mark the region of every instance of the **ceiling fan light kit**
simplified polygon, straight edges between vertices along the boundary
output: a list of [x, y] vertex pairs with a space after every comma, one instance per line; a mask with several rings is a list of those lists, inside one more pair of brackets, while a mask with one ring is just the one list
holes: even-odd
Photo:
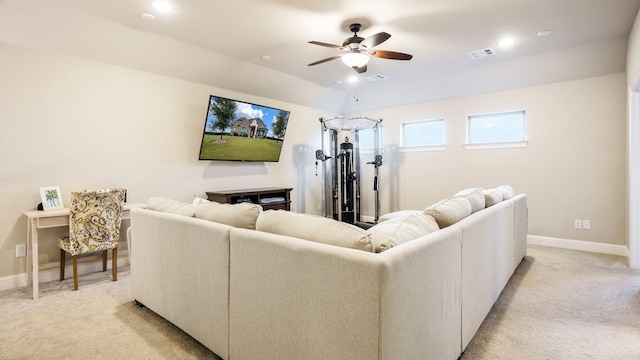
[[360, 31], [361, 24], [355, 23], [350, 25], [350, 30], [355, 34], [343, 41], [342, 46], [316, 41], [308, 41], [312, 44], [332, 48], [339, 49], [346, 52], [340, 55], [336, 55], [308, 64], [308, 66], [312, 66], [333, 60], [339, 58], [348, 66], [352, 68], [358, 73], [363, 73], [367, 71], [367, 66], [368, 62], [372, 56], [377, 58], [397, 60], [410, 60], [412, 55], [398, 52], [381, 50], [373, 50], [371, 49], [389, 39], [391, 35], [385, 32], [381, 32], [365, 38], [360, 37], [356, 34]]
[[353, 68], [354, 67], [359, 68], [365, 65], [369, 62], [370, 57], [364, 53], [358, 52], [350, 52], [341, 56], [341, 60], [348, 66]]

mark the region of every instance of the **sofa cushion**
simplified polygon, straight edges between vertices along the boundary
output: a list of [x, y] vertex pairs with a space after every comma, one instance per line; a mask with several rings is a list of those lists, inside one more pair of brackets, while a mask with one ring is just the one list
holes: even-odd
[[375, 247], [375, 252], [381, 252], [393, 247], [418, 238], [435, 231], [439, 230], [438, 224], [432, 216], [421, 213], [414, 213], [392, 218], [384, 222], [375, 225], [367, 230], [371, 237], [373, 243]]
[[515, 196], [515, 192], [513, 188], [509, 185], [502, 185], [495, 188], [501, 193], [503, 200], [507, 200], [512, 198]]
[[256, 229], [256, 222], [259, 215], [262, 211], [262, 207], [260, 205], [249, 203], [227, 204], [223, 204], [215, 202], [211, 202], [207, 203], [202, 203], [195, 206], [195, 217], [239, 228], [252, 229]]
[[359, 227], [332, 219], [316, 215], [299, 213], [282, 210], [267, 210], [260, 214], [256, 223], [256, 230], [265, 232], [294, 237], [311, 241], [372, 252], [375, 250], [370, 237], [369, 233]]
[[460, 197], [466, 198], [470, 202], [472, 213], [481, 210], [485, 208], [485, 197], [480, 188], [469, 188], [460, 191], [453, 196], [453, 198]]
[[503, 196], [501, 191], [497, 189], [484, 189], [483, 193], [485, 197], [485, 207], [489, 207], [503, 201]]
[[195, 215], [195, 207], [191, 204], [180, 202], [172, 199], [161, 197], [152, 197], [147, 200], [147, 209], [163, 212], [187, 216], [194, 217]]
[[405, 217], [409, 215], [421, 213], [423, 213], [423, 211], [419, 210], [399, 210], [401, 211], [397, 211], [384, 214], [378, 218], [378, 223], [384, 222], [388, 220], [400, 217]]
[[447, 227], [468, 216], [471, 214], [471, 204], [465, 197], [458, 197], [457, 198], [445, 199], [425, 209], [423, 214], [433, 216], [440, 228]]

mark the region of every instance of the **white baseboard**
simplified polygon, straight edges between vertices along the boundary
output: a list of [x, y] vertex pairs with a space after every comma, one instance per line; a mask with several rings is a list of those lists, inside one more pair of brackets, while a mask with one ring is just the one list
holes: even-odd
[[2, 277], [0, 279], [0, 291], [2, 291], [25, 286], [27, 285], [27, 273], [23, 273], [19, 274]]
[[[23, 273], [2, 277], [0, 277], [0, 291], [8, 290], [20, 287], [29, 286], [28, 282], [27, 273]], [[85, 262], [79, 262], [77, 265], [79, 275], [82, 275], [102, 271], [102, 263], [100, 259], [99, 261]], [[55, 267], [39, 271], [39, 283], [57, 280], [59, 280], [59, 268]], [[123, 257], [118, 256], [118, 267], [129, 265], [129, 256]], [[65, 268], [65, 277], [68, 278], [73, 275], [72, 267], [69, 263]], [[109, 258], [107, 264], [107, 271], [111, 270], [111, 258]]]
[[533, 235], [527, 235], [527, 243], [531, 245], [537, 245], [551, 247], [599, 253], [629, 257], [629, 251], [627, 246], [602, 243], [556, 238]]

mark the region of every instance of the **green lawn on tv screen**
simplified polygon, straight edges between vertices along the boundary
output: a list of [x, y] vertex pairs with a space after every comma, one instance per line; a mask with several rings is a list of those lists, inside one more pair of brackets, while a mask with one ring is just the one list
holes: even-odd
[[206, 134], [203, 140], [203, 145], [200, 154], [200, 159], [238, 160], [255, 161], [278, 161], [280, 152], [283, 142], [279, 140], [251, 138], [238, 136], [230, 136], [224, 135], [220, 140], [220, 135]]

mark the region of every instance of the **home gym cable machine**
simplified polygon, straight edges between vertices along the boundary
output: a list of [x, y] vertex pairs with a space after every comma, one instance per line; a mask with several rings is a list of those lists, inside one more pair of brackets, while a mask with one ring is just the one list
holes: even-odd
[[[382, 164], [382, 156], [380, 152], [381, 119], [373, 119], [366, 117], [335, 117], [330, 119], [320, 118], [321, 128], [322, 150], [316, 150], [316, 176], [318, 172], [318, 162], [322, 162], [322, 178], [323, 182], [322, 195], [322, 216], [330, 216], [337, 220], [365, 227], [366, 223], [361, 222], [361, 180], [360, 131], [366, 129], [373, 129], [373, 161], [365, 163], [374, 166], [374, 172], [373, 187], [375, 212], [374, 223], [378, 221], [380, 208], [379, 199], [379, 186], [378, 182], [379, 168]], [[327, 212], [328, 193], [331, 197], [331, 213]]]

